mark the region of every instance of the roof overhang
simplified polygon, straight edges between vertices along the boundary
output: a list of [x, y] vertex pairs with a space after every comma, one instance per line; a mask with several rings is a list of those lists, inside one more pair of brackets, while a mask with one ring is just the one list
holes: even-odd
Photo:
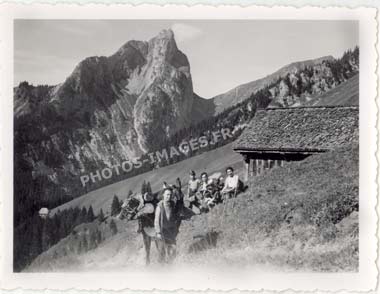
[[309, 154], [321, 153], [326, 152], [331, 150], [328, 149], [311, 149], [313, 148], [307, 149], [285, 149], [287, 148], [281, 149], [265, 149], [257, 148], [259, 149], [245, 148], [233, 148], [234, 151], [240, 153], [262, 153], [260, 154], [267, 153], [286, 154], [292, 154], [296, 153]]

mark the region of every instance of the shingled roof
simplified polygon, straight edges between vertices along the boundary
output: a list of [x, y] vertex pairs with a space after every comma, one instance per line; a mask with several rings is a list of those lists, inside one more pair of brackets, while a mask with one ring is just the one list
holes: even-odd
[[234, 142], [233, 149], [237, 151], [325, 151], [358, 142], [359, 138], [359, 108], [355, 106], [350, 107], [328, 106], [322, 107], [277, 108], [275, 108], [258, 111], [248, 127], [244, 130], [240, 137]]

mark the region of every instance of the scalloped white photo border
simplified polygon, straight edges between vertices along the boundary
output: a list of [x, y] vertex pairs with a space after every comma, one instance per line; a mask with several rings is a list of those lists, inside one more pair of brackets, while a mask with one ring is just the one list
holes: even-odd
[[[339, 7], [326, 8], [306, 7], [302, 8], [249, 6], [245, 7], [224, 5], [219, 7], [199, 5], [192, 6], [178, 5], [141, 5], [137, 6], [112, 4], [108, 5], [96, 4], [77, 5], [59, 4], [0, 4], [0, 162], [0, 289], [34, 289], [119, 290], [123, 289], [138, 290], [174, 290], [178, 289], [189, 290], [272, 290], [277, 291], [289, 289], [307, 291], [315, 290], [326, 291], [368, 291], [376, 289], [378, 273], [376, 265], [377, 255], [377, 223], [378, 217], [376, 213], [377, 195], [376, 175], [377, 168], [376, 151], [377, 129], [377, 108], [375, 100], [377, 93], [377, 55], [376, 51], [377, 39], [377, 11], [373, 8], [361, 8], [351, 9]], [[359, 207], [359, 273], [271, 273], [242, 271], [238, 272], [229, 272], [228, 268], [217, 271], [194, 272], [190, 269], [182, 268], [172, 271], [150, 272], [131, 272], [25, 273], [13, 273], [12, 261], [13, 247], [13, 23], [14, 19], [194, 19], [233, 19], [332, 20], [355, 20], [359, 21], [360, 57], [360, 110]]]

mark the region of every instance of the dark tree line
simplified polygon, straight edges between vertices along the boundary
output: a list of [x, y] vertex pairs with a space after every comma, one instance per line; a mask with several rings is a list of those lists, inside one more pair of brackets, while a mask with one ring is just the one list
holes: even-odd
[[92, 208], [90, 205], [89, 209], [84, 208], [72, 208], [57, 212], [54, 216], [43, 219], [37, 214], [30, 218], [28, 222], [15, 228], [14, 235], [14, 270], [19, 271], [29, 264], [36, 257], [43, 252], [47, 250], [62, 239], [69, 235], [75, 227], [83, 223], [88, 223], [93, 222], [96, 218]]
[[329, 67], [330, 67], [333, 75], [333, 78], [338, 81], [343, 82], [343, 81], [348, 79], [353, 76], [354, 73], [355, 75], [356, 70], [359, 66], [359, 48], [357, 45], [352, 51], [351, 49], [346, 51], [341, 58], [327, 62]]

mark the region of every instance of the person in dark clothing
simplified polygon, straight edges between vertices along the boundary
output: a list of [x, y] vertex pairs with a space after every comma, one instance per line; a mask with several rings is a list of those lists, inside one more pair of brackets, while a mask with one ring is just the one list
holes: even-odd
[[155, 213], [154, 226], [156, 234], [158, 251], [159, 251], [159, 263], [166, 263], [170, 262], [175, 258], [176, 254], [176, 239], [179, 229], [180, 220], [175, 208], [172, 199], [173, 193], [170, 188], [165, 188], [163, 195], [163, 200], [158, 203]]

